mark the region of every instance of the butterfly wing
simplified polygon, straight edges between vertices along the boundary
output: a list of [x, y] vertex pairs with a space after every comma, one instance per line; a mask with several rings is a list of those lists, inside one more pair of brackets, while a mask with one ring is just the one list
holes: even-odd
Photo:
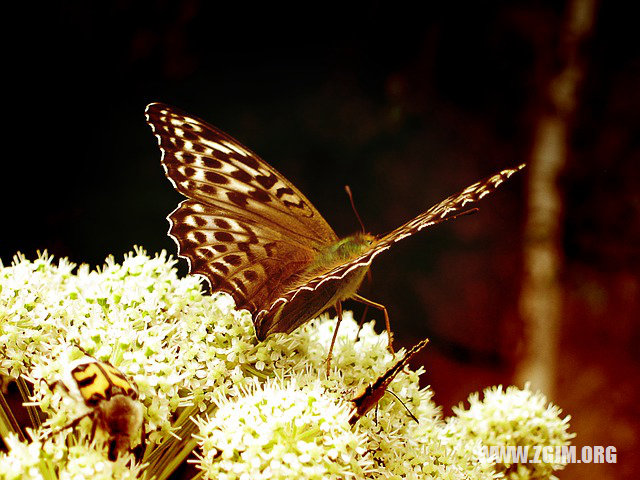
[[350, 277], [363, 272], [369, 267], [375, 257], [389, 248], [395, 243], [429, 226], [446, 221], [464, 212], [465, 207], [479, 200], [496, 189], [502, 183], [512, 175], [524, 168], [526, 164], [522, 164], [514, 168], [504, 170], [492, 176], [471, 185], [462, 191], [443, 200], [415, 218], [394, 230], [376, 241], [360, 255], [344, 263], [318, 275], [301, 285], [287, 291], [273, 301], [271, 305], [258, 312], [258, 317], [268, 319], [274, 317], [283, 305], [292, 304], [308, 297], [315, 291], [322, 290], [331, 290], [331, 285], [335, 282], [343, 282]]
[[228, 135], [212, 126], [175, 108], [158, 103], [148, 105], [146, 112], [147, 120], [157, 138], [162, 154], [162, 164], [168, 177], [178, 191], [187, 197], [168, 218], [171, 224], [169, 234], [178, 244], [178, 254], [188, 260], [191, 272], [206, 277], [214, 290], [228, 291], [234, 298], [238, 308], [248, 308], [252, 313], [280, 294], [286, 283], [312, 261], [318, 249], [337, 240], [337, 236], [319, 213], [299, 190], [262, 159]]
[[423, 229], [435, 224], [443, 222], [454, 217], [462, 212], [465, 207], [478, 201], [495, 190], [506, 180], [511, 176], [524, 168], [526, 164], [522, 164], [514, 168], [502, 170], [494, 175], [469, 186], [462, 191], [443, 200], [412, 220], [397, 228], [380, 239], [376, 246], [380, 248], [387, 247]]

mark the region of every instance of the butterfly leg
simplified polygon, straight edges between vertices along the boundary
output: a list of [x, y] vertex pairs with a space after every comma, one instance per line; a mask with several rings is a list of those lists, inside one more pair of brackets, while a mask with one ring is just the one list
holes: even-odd
[[329, 350], [326, 362], [327, 364], [327, 376], [329, 376], [330, 370], [330, 366], [332, 357], [332, 353], [334, 345], [336, 340], [339, 327], [342, 320], [342, 305], [340, 301], [338, 301], [335, 306], [337, 314], [337, 321], [332, 339]]
[[366, 319], [367, 313], [368, 313], [369, 305], [365, 305], [364, 311], [358, 324], [358, 336]]
[[[359, 336], [361, 330], [363, 325], [366, 320], [367, 312], [368, 314], [369, 305], [365, 303], [365, 307], [362, 315], [360, 320], [358, 324], [358, 332], [357, 336]], [[368, 286], [370, 287], [372, 283], [372, 273], [371, 269], [367, 269], [367, 274]]]
[[374, 302], [359, 295], [355, 294], [352, 298], [354, 300], [382, 311], [384, 317], [386, 330], [388, 334], [388, 350], [393, 354], [395, 353], [392, 346], [393, 340], [393, 333], [391, 332], [388, 312], [385, 306], [381, 304]]

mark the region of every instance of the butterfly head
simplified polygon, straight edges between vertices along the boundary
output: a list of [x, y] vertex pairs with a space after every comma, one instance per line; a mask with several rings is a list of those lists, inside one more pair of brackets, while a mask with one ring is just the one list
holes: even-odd
[[376, 237], [367, 233], [358, 232], [329, 245], [318, 252], [315, 259], [309, 266], [307, 270], [310, 274], [319, 269], [326, 269], [349, 261], [359, 256], [369, 250], [376, 241]]

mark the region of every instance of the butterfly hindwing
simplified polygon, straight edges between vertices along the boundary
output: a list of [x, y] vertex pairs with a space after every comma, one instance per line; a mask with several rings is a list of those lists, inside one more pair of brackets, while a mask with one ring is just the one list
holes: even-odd
[[265, 228], [256, 228], [250, 220], [243, 219], [238, 215], [218, 209], [213, 213], [208, 205], [192, 200], [186, 200], [168, 217], [171, 223], [170, 234], [179, 244], [179, 254], [189, 260], [191, 273], [201, 275], [209, 281], [213, 290], [225, 291], [233, 296], [238, 308], [246, 308], [253, 312], [257, 306], [266, 303], [288, 278], [311, 261], [314, 255], [313, 251], [283, 237], [273, 230]]

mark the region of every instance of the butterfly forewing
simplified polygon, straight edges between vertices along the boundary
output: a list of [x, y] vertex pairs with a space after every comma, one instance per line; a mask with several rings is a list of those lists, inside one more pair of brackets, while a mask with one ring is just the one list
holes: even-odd
[[209, 280], [213, 289], [225, 291], [233, 295], [239, 308], [246, 308], [253, 312], [282, 292], [290, 277], [298, 273], [311, 262], [317, 249], [337, 241], [337, 236], [304, 195], [274, 169], [241, 144], [209, 124], [166, 105], [156, 103], [147, 106], [147, 119], [157, 137], [163, 154], [162, 161], [166, 174], [179, 192], [188, 197], [169, 217], [171, 224], [169, 233], [179, 246], [179, 255], [188, 259], [191, 273], [200, 274]]
[[304, 292], [313, 291], [330, 282], [341, 282], [346, 277], [357, 270], [368, 268], [377, 255], [390, 248], [392, 244], [429, 226], [443, 222], [461, 213], [468, 206], [494, 191], [500, 184], [526, 165], [522, 164], [516, 168], [504, 170], [486, 179], [473, 184], [462, 191], [443, 200], [415, 218], [375, 241], [363, 254], [328, 271], [309, 280], [303, 285], [285, 292], [260, 313], [267, 317], [276, 309], [281, 308], [282, 304], [293, 301]]
[[451, 196], [433, 206], [412, 220], [397, 228], [388, 234], [381, 238], [377, 245], [378, 249], [390, 245], [431, 225], [442, 222], [458, 214], [471, 204], [478, 201], [495, 190], [506, 180], [512, 175], [525, 167], [525, 163], [514, 168], [503, 170], [496, 174], [481, 181], [474, 183], [457, 194]]
[[338, 238], [323, 218], [301, 192], [274, 169], [255, 154], [228, 135], [209, 124], [172, 107], [155, 103], [147, 107], [147, 119], [157, 137], [163, 153], [162, 162], [167, 174], [178, 191], [189, 198], [234, 212], [239, 215], [248, 216], [281, 232], [301, 239], [301, 244], [324, 245], [334, 242]]

